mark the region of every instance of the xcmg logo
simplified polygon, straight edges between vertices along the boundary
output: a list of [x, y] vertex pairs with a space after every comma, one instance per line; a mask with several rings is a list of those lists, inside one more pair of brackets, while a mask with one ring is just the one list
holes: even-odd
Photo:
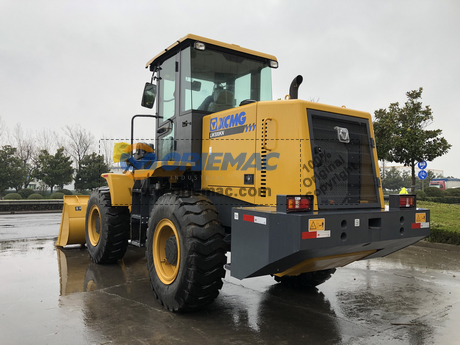
[[220, 118], [215, 117], [210, 119], [210, 131], [213, 132], [219, 130], [227, 129], [230, 128], [238, 126], [244, 125], [246, 121], [246, 113], [244, 112], [240, 112], [242, 113], [238, 113]]

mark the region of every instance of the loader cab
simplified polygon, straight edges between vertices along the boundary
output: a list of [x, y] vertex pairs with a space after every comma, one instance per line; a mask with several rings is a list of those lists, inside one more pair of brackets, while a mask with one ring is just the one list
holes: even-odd
[[[184, 153], [201, 154], [202, 126], [202, 120], [203, 116], [243, 105], [252, 102], [272, 99], [271, 78], [271, 68], [276, 68], [278, 64], [275, 57], [239, 47], [193, 35], [187, 35], [147, 63], [153, 74], [151, 83], [147, 83], [142, 102], [143, 106], [154, 109], [158, 116], [156, 134], [156, 152], [159, 160], [170, 160], [176, 152], [182, 158]], [[155, 102], [152, 101], [152, 93], [155, 93]]]

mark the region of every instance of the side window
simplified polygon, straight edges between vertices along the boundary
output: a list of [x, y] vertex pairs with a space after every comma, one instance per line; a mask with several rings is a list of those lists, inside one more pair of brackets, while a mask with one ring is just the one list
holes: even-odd
[[272, 92], [271, 87], [272, 83], [271, 76], [271, 71], [270, 67], [264, 67], [261, 71], [261, 86], [260, 93], [261, 91], [260, 100], [272, 100]]
[[189, 47], [181, 51], [181, 84], [180, 82], [181, 90], [181, 113], [191, 110], [192, 106], [192, 88], [191, 86], [193, 81], [191, 76], [190, 55], [190, 47]]
[[160, 138], [157, 150], [157, 153], [159, 160], [163, 160], [164, 157], [168, 154], [174, 151], [174, 126], [172, 125], [170, 130], [168, 134], [167, 134], [161, 138]]
[[235, 93], [236, 105], [239, 105], [241, 101], [248, 99], [251, 99], [251, 74], [247, 74], [241, 77], [240, 77], [235, 80]]
[[159, 115], [163, 117], [159, 122], [161, 127], [165, 127], [169, 129], [158, 136], [159, 141], [158, 142], [157, 152], [158, 158], [162, 160], [164, 156], [174, 151], [174, 128], [173, 124], [167, 121], [176, 115], [176, 111], [175, 107], [176, 103], [175, 97], [176, 83], [176, 57], [174, 56], [164, 62], [160, 67], [159, 78], [159, 97], [157, 98], [159, 102]]
[[174, 96], [175, 88], [175, 57], [173, 57], [161, 64], [160, 79], [160, 95], [159, 112], [160, 116], [163, 116], [163, 121], [167, 120], [175, 115], [175, 94]]

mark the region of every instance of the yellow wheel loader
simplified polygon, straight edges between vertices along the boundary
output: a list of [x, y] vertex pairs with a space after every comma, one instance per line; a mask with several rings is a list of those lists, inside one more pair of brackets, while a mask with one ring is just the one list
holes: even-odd
[[[146, 66], [152, 73], [151, 80], [145, 86], [141, 105], [154, 111], [149, 115], [135, 115], [131, 122], [131, 143], [119, 144], [117, 157], [124, 169], [123, 173], [105, 173], [108, 187], [98, 189], [87, 199], [65, 198], [58, 246], [86, 242], [91, 259], [96, 263], [110, 263], [122, 259], [129, 244], [146, 247], [147, 267], [152, 287], [159, 302], [171, 311], [195, 310], [213, 301], [219, 293], [226, 268], [238, 279], [272, 274], [277, 282], [301, 286], [315, 286], [327, 280], [337, 268], [358, 260], [382, 257], [412, 244], [429, 235], [430, 211], [416, 208], [415, 195], [391, 195], [386, 210], [381, 185], [371, 115], [365, 112], [300, 100], [297, 96], [302, 77], [295, 77], [284, 100], [272, 101], [271, 72], [279, 66], [274, 56], [194, 35], [186, 35], [149, 61]], [[155, 145], [133, 142], [134, 123], [138, 117], [152, 117]], [[231, 263], [227, 263], [227, 252], [231, 251]]]

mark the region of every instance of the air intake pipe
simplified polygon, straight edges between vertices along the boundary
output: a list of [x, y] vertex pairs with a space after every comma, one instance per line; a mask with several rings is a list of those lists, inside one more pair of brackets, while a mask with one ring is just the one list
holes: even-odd
[[294, 78], [294, 79], [291, 83], [289, 91], [289, 95], [290, 99], [298, 99], [298, 89], [300, 85], [303, 81], [303, 77], [300, 75]]

